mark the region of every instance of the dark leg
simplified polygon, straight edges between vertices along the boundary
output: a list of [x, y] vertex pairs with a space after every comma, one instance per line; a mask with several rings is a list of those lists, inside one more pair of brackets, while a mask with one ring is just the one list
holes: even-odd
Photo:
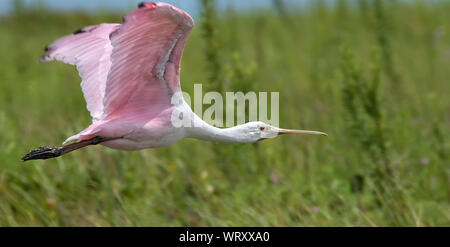
[[106, 138], [97, 136], [91, 139], [67, 145], [60, 147], [41, 147], [32, 151], [24, 156], [22, 159], [24, 161], [39, 159], [44, 159], [55, 158], [65, 154], [81, 148], [85, 147], [89, 145], [96, 145], [102, 142], [114, 140], [120, 138]]

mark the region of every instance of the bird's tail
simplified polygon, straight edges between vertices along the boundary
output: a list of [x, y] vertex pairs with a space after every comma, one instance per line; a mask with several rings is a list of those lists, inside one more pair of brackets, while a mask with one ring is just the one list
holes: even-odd
[[63, 142], [63, 145], [75, 140], [82, 141], [91, 139], [98, 135], [101, 135], [101, 133], [98, 133], [103, 129], [97, 125], [99, 124], [94, 123], [79, 133], [70, 137]]

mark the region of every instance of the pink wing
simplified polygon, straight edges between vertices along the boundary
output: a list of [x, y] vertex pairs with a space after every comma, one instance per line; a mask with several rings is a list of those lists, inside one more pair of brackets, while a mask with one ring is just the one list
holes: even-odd
[[193, 26], [193, 20], [188, 14], [168, 4], [147, 2], [140, 4], [138, 9], [127, 14], [122, 25], [110, 37], [113, 48], [111, 56], [112, 65], [107, 80], [104, 101], [103, 99], [104, 113], [101, 119], [107, 121], [115, 119], [144, 119], [149, 120], [171, 106], [169, 97], [174, 93], [180, 91], [179, 78], [180, 62], [183, 50], [187, 37]]
[[44, 62], [55, 60], [70, 64], [76, 65], [82, 80], [81, 86], [85, 99], [87, 103], [87, 107], [94, 121], [99, 120], [103, 113], [103, 101], [107, 77], [111, 65], [110, 58], [112, 47], [109, 39], [109, 35], [120, 27], [120, 24], [103, 24], [96, 26], [89, 26], [79, 30], [72, 34], [64, 37], [47, 46], [45, 55], [39, 61]]

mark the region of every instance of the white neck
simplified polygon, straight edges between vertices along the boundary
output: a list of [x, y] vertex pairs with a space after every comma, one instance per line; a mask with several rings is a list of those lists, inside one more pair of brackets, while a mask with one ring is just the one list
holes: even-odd
[[237, 126], [229, 128], [217, 128], [210, 125], [201, 119], [194, 113], [193, 116], [193, 127], [185, 127], [186, 133], [186, 137], [189, 137], [208, 141], [229, 142], [255, 142], [256, 140], [244, 130], [243, 131], [242, 125]]

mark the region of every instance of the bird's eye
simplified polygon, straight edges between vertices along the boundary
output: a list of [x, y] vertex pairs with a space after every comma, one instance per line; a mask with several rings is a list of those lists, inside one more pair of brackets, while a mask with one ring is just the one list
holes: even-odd
[[263, 131], [265, 130], [265, 127], [261, 126], [263, 127], [260, 127], [260, 130]]

